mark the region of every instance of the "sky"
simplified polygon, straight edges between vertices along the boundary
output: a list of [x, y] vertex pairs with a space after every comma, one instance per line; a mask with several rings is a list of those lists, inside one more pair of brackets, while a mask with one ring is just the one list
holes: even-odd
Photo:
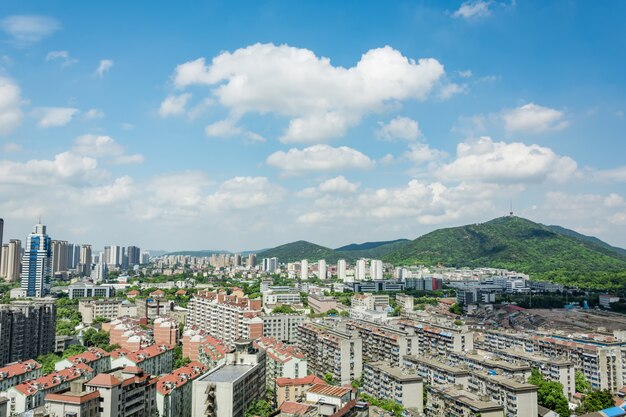
[[52, 238], [102, 247], [109, 244], [134, 245], [153, 250], [218, 249], [235, 251], [265, 248], [301, 239], [332, 247], [358, 242], [417, 237], [436, 229], [486, 221], [510, 212], [546, 224], [558, 224], [626, 248], [626, 2], [542, 1], [268, 1], [98, 2], [5, 0], [0, 3], [0, 217], [5, 219], [5, 238], [25, 239], [40, 215]]

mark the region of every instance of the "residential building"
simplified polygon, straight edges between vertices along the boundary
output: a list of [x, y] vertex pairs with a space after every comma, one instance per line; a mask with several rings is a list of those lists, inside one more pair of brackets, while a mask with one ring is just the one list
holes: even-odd
[[182, 339], [183, 357], [187, 357], [192, 361], [199, 361], [205, 365], [210, 369], [216, 366], [225, 360], [227, 353], [231, 351], [231, 348], [227, 346], [220, 340], [213, 338], [206, 331], [192, 327], [186, 328]]
[[272, 338], [263, 337], [254, 341], [254, 347], [265, 351], [266, 363], [266, 383], [268, 387], [272, 387], [276, 378], [300, 378], [307, 375], [307, 362], [302, 352], [295, 345], [287, 345], [282, 342]]
[[355, 281], [365, 281], [366, 277], [367, 263], [365, 259], [360, 259], [356, 261], [355, 272]]
[[429, 385], [459, 385], [467, 389], [470, 370], [466, 367], [458, 366], [454, 366], [433, 356], [425, 355], [413, 355], [403, 357], [403, 368], [415, 371], [422, 379], [425, 384]]
[[130, 246], [126, 248], [128, 260], [128, 266], [132, 268], [133, 266], [138, 265], [141, 263], [141, 251], [139, 247], [134, 246]]
[[363, 384], [362, 391], [379, 399], [390, 399], [401, 405], [405, 408], [412, 409], [420, 413], [424, 412], [423, 403], [423, 383], [421, 378], [414, 373], [409, 374], [405, 373], [396, 365], [391, 365], [385, 362], [372, 362], [364, 364], [363, 377]]
[[79, 273], [83, 276], [90, 276], [91, 271], [92, 259], [92, 249], [91, 245], [83, 244], [80, 248], [80, 254]]
[[88, 350], [80, 354], [74, 355], [55, 363], [55, 370], [60, 371], [64, 369], [73, 367], [80, 364], [88, 365], [96, 374], [106, 372], [111, 369], [111, 360], [110, 353], [103, 350], [97, 347], [90, 347]]
[[10, 388], [5, 394], [9, 399], [9, 411], [10, 415], [22, 413], [43, 406], [45, 397], [49, 394], [64, 391], [70, 388], [70, 383], [75, 380], [92, 378], [94, 374], [93, 370], [85, 364], [79, 364], [79, 365], [46, 375], [33, 380], [29, 380]]
[[21, 288], [26, 297], [43, 297], [49, 293], [50, 285], [52, 274], [51, 240], [46, 231], [46, 226], [42, 224], [36, 224], [32, 232], [27, 238], [25, 251], [22, 260]]
[[352, 297], [351, 302], [351, 307], [356, 308], [361, 308], [366, 310], [370, 310], [383, 311], [389, 307], [389, 295], [383, 294], [379, 294], [366, 293], [362, 294], [356, 294]]
[[66, 273], [68, 270], [67, 260], [68, 258], [68, 242], [59, 240], [52, 240], [51, 243], [52, 269], [52, 274], [53, 276], [59, 273]]
[[69, 296], [70, 299], [82, 298], [99, 297], [109, 298], [115, 296], [115, 288], [111, 285], [99, 285], [88, 282], [82, 281], [68, 286]]
[[425, 415], [428, 417], [474, 417], [478, 416], [483, 417], [503, 417], [503, 406], [495, 402], [488, 400], [486, 397], [472, 393], [454, 386], [445, 386], [429, 385], [427, 388], [427, 400], [425, 408]]
[[263, 323], [263, 336], [273, 338], [277, 340], [289, 343], [295, 343], [297, 340], [297, 327], [308, 319], [306, 316], [297, 314], [269, 314], [260, 317]]
[[155, 344], [160, 344], [177, 345], [179, 341], [179, 323], [175, 320], [171, 318], [165, 317], [157, 317], [153, 323], [153, 336]]
[[174, 346], [163, 344], [160, 345], [154, 344], [153, 345], [135, 352], [131, 352], [124, 349], [117, 349], [111, 353], [111, 365], [112, 369], [123, 367], [139, 367], [148, 375], [161, 375], [172, 372], [174, 359], [173, 354]]
[[110, 339], [110, 343], [119, 345], [123, 349], [133, 352], [146, 348], [154, 343], [153, 335], [140, 326], [146, 323], [139, 320], [128, 317], [120, 317], [108, 323], [103, 323], [102, 330], [109, 331]]
[[187, 326], [194, 326], [207, 332], [226, 343], [229, 343], [241, 338], [248, 339], [255, 339], [263, 335], [263, 321], [260, 317], [262, 307], [261, 300], [251, 300], [246, 297], [240, 297], [236, 295], [228, 295], [222, 292], [218, 293], [206, 291], [197, 293], [189, 302], [188, 307]]
[[301, 270], [300, 279], [303, 281], [307, 281], [308, 279], [309, 269], [308, 260], [305, 259], [301, 261]]
[[4, 278], [5, 281], [10, 282], [15, 282], [20, 279], [22, 266], [21, 261], [22, 252], [21, 241], [17, 239], [12, 239], [7, 243], [2, 245], [2, 250], [0, 256], [0, 277]]
[[355, 391], [349, 386], [336, 386], [324, 384], [317, 384], [310, 387], [305, 393], [305, 402], [316, 406], [319, 417], [340, 417], [344, 415], [350, 415], [356, 404], [355, 395]]
[[100, 395], [98, 391], [87, 391], [85, 386], [86, 380], [73, 380], [70, 384], [70, 389], [63, 392], [51, 393], [45, 396], [45, 408], [51, 417], [100, 417]]
[[356, 332], [362, 341], [362, 355], [363, 361], [375, 362], [382, 361], [386, 361], [395, 366], [401, 366], [403, 356], [418, 354], [419, 337], [412, 328], [407, 328], [403, 330], [388, 326], [384, 326], [377, 323], [360, 320], [350, 320], [345, 323], [347, 331]]
[[336, 299], [330, 296], [319, 295], [315, 294], [309, 294], [307, 298], [309, 306], [314, 313], [325, 313], [332, 309], [337, 309], [338, 303]]
[[322, 385], [326, 383], [323, 380], [314, 375], [309, 375], [301, 378], [276, 378], [274, 381], [274, 390], [276, 401], [275, 407], [280, 407], [285, 402], [300, 402], [304, 400], [306, 392], [310, 387], [317, 384]]
[[90, 277], [92, 281], [96, 283], [101, 282], [107, 279], [108, 277], [108, 267], [107, 263], [99, 262], [94, 265], [92, 271], [91, 269]]
[[157, 415], [156, 394], [156, 387], [158, 378], [154, 378], [148, 373], [137, 367], [127, 367], [120, 370], [113, 370], [107, 373], [98, 374], [86, 384], [88, 392], [98, 392], [100, 397], [100, 412], [99, 417], [152, 417]]
[[537, 386], [525, 382], [523, 377], [510, 378], [485, 371], [472, 371], [469, 376], [468, 383], [469, 390], [475, 392], [485, 395], [492, 401], [503, 405], [506, 417], [535, 417], [538, 415], [537, 402]]
[[327, 277], [327, 265], [325, 260], [321, 259], [318, 262], [318, 278], [322, 280], [325, 280]]
[[158, 411], [160, 417], [191, 417], [192, 403], [192, 382], [206, 372], [209, 369], [199, 362], [191, 362], [187, 366], [179, 368], [159, 379], [156, 386], [156, 403]]
[[383, 278], [383, 264], [381, 260], [371, 260], [370, 263], [370, 279], [373, 280], [382, 280]]
[[347, 280], [347, 271], [346, 262], [344, 259], [340, 259], [337, 263], [337, 273], [338, 279], [342, 282], [346, 282]]
[[136, 305], [125, 300], [117, 299], [99, 299], [95, 300], [79, 300], [79, 311], [82, 317], [82, 322], [86, 324], [92, 324], [96, 318], [102, 318], [112, 320], [125, 316], [136, 316], [137, 309]]
[[162, 293], [164, 295], [164, 291], [158, 290], [158, 292], [156, 297], [145, 299], [136, 299], [135, 304], [137, 307], [137, 317], [149, 320], [153, 320], [161, 316], [169, 316], [174, 310], [175, 302], [163, 299], [158, 295]]
[[332, 374], [334, 379], [342, 385], [349, 384], [352, 380], [361, 378], [363, 358], [362, 354], [363, 342], [357, 335], [350, 332], [337, 330], [317, 323], [303, 323], [298, 329], [298, 346], [305, 356], [309, 372], [323, 377], [328, 373]]
[[407, 320], [400, 320], [398, 324], [402, 329], [413, 328], [418, 336], [420, 353], [436, 353], [444, 355], [448, 352], [462, 352], [474, 349], [474, 335], [467, 326], [457, 326], [452, 323], [426, 323]]
[[247, 409], [251, 404], [264, 397], [266, 387], [265, 382], [265, 360], [263, 352], [255, 352], [248, 340], [238, 344], [238, 350], [228, 357], [226, 363], [212, 369], [192, 382], [192, 417], [244, 417]]
[[56, 306], [53, 299], [39, 299], [41, 300], [23, 301], [0, 305], [0, 352], [0, 366], [10, 363], [34, 358], [54, 351], [55, 347], [56, 313]]
[[9, 388], [20, 384], [26, 381], [39, 378], [42, 374], [42, 365], [34, 360], [30, 359], [29, 360], [13, 363], [0, 368], [0, 392], [6, 392]]

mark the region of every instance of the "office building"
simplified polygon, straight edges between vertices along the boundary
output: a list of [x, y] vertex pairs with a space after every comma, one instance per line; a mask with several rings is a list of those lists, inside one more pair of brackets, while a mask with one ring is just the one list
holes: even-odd
[[81, 298], [98, 297], [109, 298], [115, 296], [115, 288], [111, 285], [100, 285], [94, 284], [90, 282], [78, 282], [68, 286], [69, 298], [72, 299]]
[[328, 373], [332, 374], [335, 381], [342, 385], [350, 384], [352, 380], [358, 380], [361, 376], [363, 359], [362, 355], [363, 343], [360, 337], [353, 333], [339, 330], [317, 323], [305, 323], [298, 327], [298, 346], [307, 360], [307, 366], [310, 373], [323, 377]]
[[159, 379], [156, 386], [156, 403], [158, 411], [160, 417], [191, 417], [192, 403], [192, 382], [203, 374], [209, 369], [199, 362], [192, 362], [185, 366], [177, 369]]
[[0, 352], [0, 367], [8, 363], [31, 359], [55, 351], [56, 306], [53, 299], [16, 302], [9, 304], [0, 305]]
[[141, 264], [141, 252], [139, 247], [134, 246], [130, 246], [126, 248], [126, 255], [128, 259], [127, 263], [128, 267], [133, 267], [133, 266]]
[[2, 245], [1, 258], [0, 275], [6, 282], [14, 282], [19, 281], [21, 274], [21, 263], [22, 253], [21, 241], [17, 239], [12, 239], [7, 243]]
[[36, 224], [32, 233], [28, 236], [24, 255], [22, 259], [21, 287], [25, 297], [43, 297], [49, 293], [50, 283], [52, 276], [51, 239], [46, 232], [46, 226], [42, 224]]
[[401, 281], [384, 280], [372, 281], [355, 281], [351, 282], [348, 280], [344, 285], [345, 289], [352, 292], [367, 292], [371, 293], [380, 292], [400, 292], [405, 290], [405, 283]]

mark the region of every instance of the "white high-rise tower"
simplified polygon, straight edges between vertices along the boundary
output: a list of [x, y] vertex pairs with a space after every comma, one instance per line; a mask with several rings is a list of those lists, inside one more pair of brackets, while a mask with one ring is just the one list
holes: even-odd
[[320, 259], [318, 262], [318, 275], [319, 279], [324, 280], [327, 278], [327, 265], [325, 260], [324, 259]]
[[346, 282], [346, 275], [347, 277], [346, 270], [346, 261], [343, 259], [339, 259], [337, 265], [337, 275], [339, 279], [343, 282]]
[[308, 280], [308, 260], [305, 259], [301, 261], [301, 280], [304, 281]]

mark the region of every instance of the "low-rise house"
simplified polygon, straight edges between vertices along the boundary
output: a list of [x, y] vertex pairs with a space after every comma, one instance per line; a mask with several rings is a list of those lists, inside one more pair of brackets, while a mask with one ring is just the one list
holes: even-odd
[[276, 401], [276, 406], [279, 407], [285, 402], [299, 402], [304, 400], [306, 391], [313, 385], [323, 385], [326, 383], [321, 379], [314, 375], [309, 375], [302, 378], [276, 378], [274, 382], [274, 390]]
[[39, 378], [42, 374], [42, 365], [31, 359], [25, 361], [13, 363], [0, 368], [0, 392], [5, 392], [10, 388], [26, 381]]

